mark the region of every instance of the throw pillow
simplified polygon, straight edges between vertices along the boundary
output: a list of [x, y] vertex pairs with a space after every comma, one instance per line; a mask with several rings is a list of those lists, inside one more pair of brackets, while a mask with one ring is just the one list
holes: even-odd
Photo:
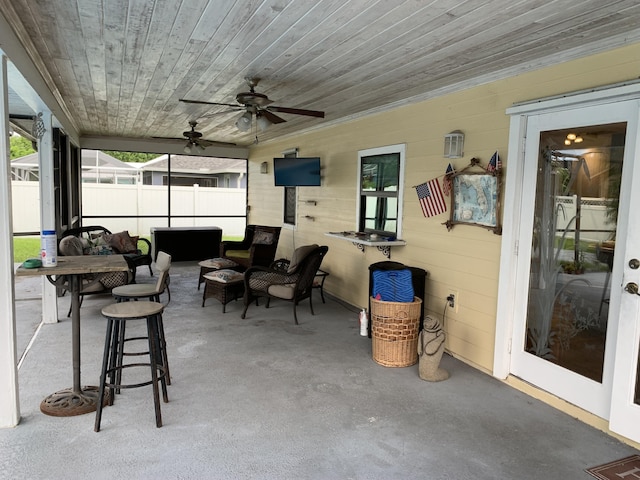
[[67, 256], [78, 256], [83, 255], [83, 248], [82, 241], [77, 237], [71, 235], [66, 237], [62, 238], [59, 244], [59, 250], [62, 255]]
[[273, 243], [274, 237], [273, 231], [271, 232], [260, 230], [256, 230], [254, 234], [253, 240], [252, 244], [264, 244], [269, 245]]
[[217, 257], [206, 261], [205, 266], [210, 268], [223, 269], [227, 269], [239, 266], [238, 264], [230, 259]]
[[215, 281], [223, 283], [227, 283], [242, 280], [244, 276], [242, 273], [233, 270], [227, 269], [219, 270], [205, 274], [204, 278]]
[[110, 247], [120, 253], [135, 253], [137, 250], [137, 245], [136, 247], [137, 237], [135, 243], [134, 240], [135, 239], [130, 236], [128, 231], [124, 231], [110, 235], [104, 235], [104, 237]]
[[314, 250], [319, 247], [316, 243], [311, 245], [309, 245], [298, 247], [294, 252], [290, 263], [287, 272], [291, 273], [295, 271], [300, 263]]

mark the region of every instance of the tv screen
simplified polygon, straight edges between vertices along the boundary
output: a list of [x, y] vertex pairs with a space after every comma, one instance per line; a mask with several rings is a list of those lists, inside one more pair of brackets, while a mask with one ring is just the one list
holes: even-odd
[[321, 186], [320, 157], [293, 157], [291, 158], [274, 158], [274, 182], [275, 186]]

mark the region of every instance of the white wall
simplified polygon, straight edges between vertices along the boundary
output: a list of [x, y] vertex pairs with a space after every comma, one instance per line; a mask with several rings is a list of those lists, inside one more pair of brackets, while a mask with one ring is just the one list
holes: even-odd
[[[244, 235], [246, 200], [246, 189], [208, 188], [195, 185], [190, 187], [171, 187], [171, 215], [239, 215], [243, 218], [204, 218], [172, 219], [171, 226], [217, 226], [223, 229], [223, 235], [240, 236]], [[83, 216], [92, 215], [168, 215], [167, 186], [136, 185], [89, 184], [83, 184], [82, 207]], [[39, 190], [37, 182], [12, 181], [13, 215], [14, 232], [36, 232], [40, 230]], [[98, 218], [84, 220], [84, 225], [95, 224], [103, 225], [113, 232], [127, 230], [133, 235], [149, 236], [151, 227], [163, 227], [168, 225], [166, 219], [128, 219]]]

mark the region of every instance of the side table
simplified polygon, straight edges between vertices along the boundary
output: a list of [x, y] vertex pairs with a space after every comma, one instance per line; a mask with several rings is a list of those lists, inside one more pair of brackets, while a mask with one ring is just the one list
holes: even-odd
[[324, 283], [329, 274], [328, 272], [319, 269], [316, 273], [312, 286], [312, 288], [316, 288], [320, 290], [321, 298], [323, 303], [325, 303], [325, 300], [323, 290]]

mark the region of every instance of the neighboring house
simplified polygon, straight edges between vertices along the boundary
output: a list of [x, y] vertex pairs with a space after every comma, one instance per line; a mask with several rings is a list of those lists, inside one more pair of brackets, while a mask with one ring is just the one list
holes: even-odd
[[163, 155], [140, 165], [139, 168], [142, 173], [142, 180], [144, 185], [167, 185], [169, 169], [171, 173], [171, 185], [176, 186], [190, 186], [196, 184], [202, 187], [237, 188], [247, 188], [247, 164], [245, 160], [211, 157], [205, 157], [182, 155], [171, 155], [169, 160], [169, 155]]
[[[164, 155], [144, 163], [123, 162], [101, 151], [95, 150], [82, 150], [82, 183], [122, 184], [135, 184], [141, 179], [144, 185], [168, 185], [169, 157]], [[247, 162], [242, 160], [222, 158], [179, 155], [171, 155], [170, 160], [171, 182], [172, 186], [190, 186], [197, 184], [202, 187], [239, 188], [246, 188], [247, 183], [246, 178]], [[12, 180], [21, 181], [39, 181], [38, 153], [34, 153], [20, 158], [14, 159], [11, 163]]]
[[[82, 183], [132, 184], [137, 183], [138, 173], [137, 164], [125, 162], [119, 160], [101, 151], [95, 150], [82, 150]], [[39, 181], [39, 172], [38, 153], [34, 153], [29, 155], [15, 159], [11, 163], [11, 175], [12, 180], [21, 181]]]

